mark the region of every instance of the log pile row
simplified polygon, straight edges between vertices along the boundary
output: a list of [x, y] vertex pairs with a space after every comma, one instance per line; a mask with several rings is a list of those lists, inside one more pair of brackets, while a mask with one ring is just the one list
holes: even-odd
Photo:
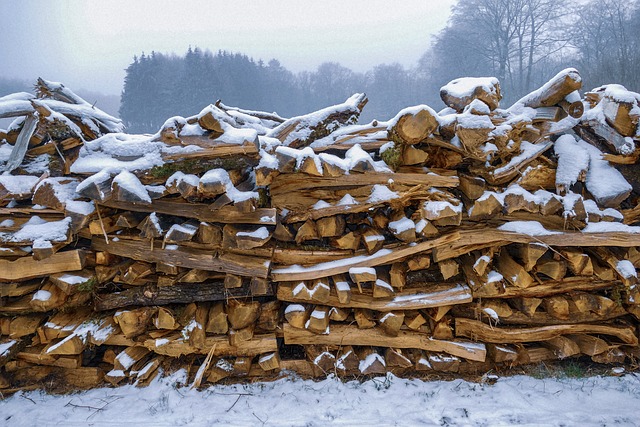
[[447, 107], [439, 113], [425, 105], [408, 108], [389, 121], [356, 124], [367, 97], [358, 93], [341, 104], [289, 120], [276, 114], [240, 109], [217, 102], [193, 117], [171, 117], [155, 135], [126, 135], [119, 122], [87, 104], [64, 86], [39, 79], [37, 97], [23, 93], [0, 99], [0, 117], [20, 116], [0, 138], [0, 153], [6, 154], [0, 184], [0, 389], [10, 390], [54, 380], [72, 387], [93, 387], [105, 382], [146, 384], [165, 369], [187, 368], [192, 384], [277, 376], [292, 371], [305, 376], [439, 373], [474, 373], [548, 360], [588, 355], [596, 363], [622, 363], [638, 356], [640, 237], [637, 178], [633, 170], [638, 159], [640, 95], [613, 84], [580, 95], [581, 81], [578, 71], [568, 68], [506, 110], [500, 108], [500, 83], [494, 78], [462, 78], [448, 83], [440, 92]]

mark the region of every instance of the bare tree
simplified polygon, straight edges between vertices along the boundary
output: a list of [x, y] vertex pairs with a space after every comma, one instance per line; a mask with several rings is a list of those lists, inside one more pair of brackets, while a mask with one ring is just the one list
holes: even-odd
[[558, 3], [551, 0], [461, 0], [454, 9], [447, 28], [440, 33], [434, 48], [443, 55], [436, 55], [438, 61], [446, 55], [457, 55], [467, 59], [453, 69], [463, 72], [468, 61], [482, 64], [479, 68], [483, 70], [489, 69], [491, 74], [499, 78], [511, 99], [515, 99], [518, 95], [530, 91], [533, 85], [536, 66], [539, 62], [548, 59], [568, 44], [561, 28], [570, 9], [570, 2]]
[[578, 10], [576, 23], [573, 27], [573, 43], [578, 52], [580, 65], [585, 78], [590, 86], [594, 86], [614, 82], [623, 84], [630, 89], [636, 90], [640, 89], [640, 77], [637, 72], [640, 65], [640, 0], [595, 0], [586, 4]]

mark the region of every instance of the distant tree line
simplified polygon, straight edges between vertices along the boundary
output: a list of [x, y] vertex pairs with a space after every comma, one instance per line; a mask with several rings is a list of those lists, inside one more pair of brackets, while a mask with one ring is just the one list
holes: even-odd
[[366, 115], [362, 120], [385, 119], [407, 105], [421, 102], [421, 90], [416, 89], [420, 79], [417, 73], [404, 69], [400, 64], [380, 65], [365, 73], [357, 73], [337, 63], [325, 62], [312, 72], [302, 72], [295, 74], [283, 67], [278, 60], [273, 59], [266, 63], [260, 60], [256, 61], [243, 54], [220, 51], [214, 53], [190, 47], [184, 56], [169, 55], [153, 52], [136, 57], [127, 69], [121, 101], [120, 114], [130, 132], [154, 132], [172, 115], [192, 115], [219, 99], [228, 105], [238, 106], [247, 109], [264, 110], [286, 116], [298, 115], [343, 101], [356, 92], [366, 92], [371, 100], [365, 109]]
[[299, 115], [342, 101], [355, 92], [366, 92], [370, 100], [363, 113], [361, 122], [389, 119], [404, 107], [424, 103], [438, 109], [443, 106], [439, 98], [439, 88], [454, 78], [465, 76], [497, 76], [501, 82], [505, 106], [542, 84], [561, 69], [572, 66], [578, 68], [583, 76], [585, 90], [607, 83], [620, 83], [632, 90], [640, 91], [640, 0], [600, 0], [556, 2], [552, 0], [459, 0], [445, 29], [440, 32], [415, 66], [408, 69], [396, 63], [379, 65], [364, 73], [357, 73], [335, 62], [322, 63], [316, 70], [292, 73], [275, 58], [265, 63], [242, 54], [189, 48], [184, 56], [153, 52], [135, 57], [126, 72], [119, 113], [130, 132], [155, 132], [168, 117], [193, 115], [220, 98], [225, 104], [250, 109], [274, 111], [283, 116]]

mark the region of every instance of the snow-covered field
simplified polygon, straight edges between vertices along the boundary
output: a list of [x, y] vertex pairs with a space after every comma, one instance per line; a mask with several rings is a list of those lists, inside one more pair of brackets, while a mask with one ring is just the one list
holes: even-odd
[[182, 377], [178, 374], [154, 382], [147, 389], [128, 386], [98, 389], [69, 395], [50, 395], [39, 392], [19, 393], [0, 402], [0, 425], [16, 427], [23, 426], [79, 425], [194, 426], [277, 426], [372, 425], [379, 426], [396, 425], [403, 426], [426, 425], [476, 426], [517, 425], [544, 426], [640, 426], [640, 376], [629, 374], [619, 377], [592, 377], [579, 379], [535, 378], [524, 376], [499, 378], [495, 384], [466, 382], [462, 380], [425, 382], [420, 380], [408, 380], [390, 376], [363, 382], [342, 382], [332, 377], [319, 382], [285, 379], [273, 382], [213, 387], [200, 391], [178, 386]]

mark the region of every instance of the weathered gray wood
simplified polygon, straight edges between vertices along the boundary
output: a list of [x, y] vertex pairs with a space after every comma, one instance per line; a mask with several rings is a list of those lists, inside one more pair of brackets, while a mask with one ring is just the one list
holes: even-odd
[[270, 287], [266, 293], [258, 295], [253, 293], [248, 285], [238, 288], [226, 289], [223, 282], [212, 282], [210, 283], [198, 283], [161, 287], [150, 285], [130, 289], [117, 293], [99, 295], [95, 300], [95, 309], [101, 311], [115, 309], [130, 306], [151, 306], [173, 304], [185, 304], [194, 302], [223, 301], [231, 297], [266, 296], [272, 295]]
[[16, 142], [8, 159], [3, 169], [6, 172], [10, 172], [19, 167], [23, 160], [29, 146], [29, 142], [35, 131], [38, 121], [35, 115], [31, 114], [25, 119], [22, 130], [20, 132]]

